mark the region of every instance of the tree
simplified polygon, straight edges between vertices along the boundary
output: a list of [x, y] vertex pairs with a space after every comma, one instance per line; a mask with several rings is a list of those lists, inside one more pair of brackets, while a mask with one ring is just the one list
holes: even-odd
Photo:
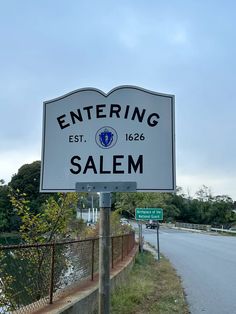
[[115, 208], [122, 214], [128, 216], [135, 217], [135, 208], [146, 208], [144, 207], [163, 208], [164, 220], [167, 221], [175, 221], [179, 215], [180, 211], [177, 206], [173, 203], [174, 195], [167, 193], [116, 193], [116, 199]]
[[236, 217], [235, 213], [233, 211], [234, 208], [233, 201], [229, 196], [225, 195], [218, 195], [214, 197], [213, 196], [212, 205], [209, 211], [208, 216], [208, 220], [214, 225], [224, 225], [229, 226], [235, 221]]
[[51, 197], [43, 204], [39, 213], [37, 213], [29, 207], [30, 202], [27, 198], [27, 196], [25, 193], [21, 193], [18, 188], [15, 192], [12, 188], [10, 191], [11, 195], [11, 201], [13, 206], [16, 210], [18, 215], [21, 219], [20, 234], [22, 239], [27, 243], [43, 243], [53, 241], [64, 236], [67, 231], [68, 225], [70, 221], [75, 215], [75, 211], [77, 207], [77, 201], [78, 197], [77, 193], [57, 193], [57, 199]]
[[12, 189], [16, 191], [18, 189], [21, 193], [25, 193], [27, 196], [29, 201], [30, 201], [29, 205], [32, 211], [33, 209], [35, 213], [39, 213], [42, 205], [50, 196], [50, 194], [41, 193], [39, 192], [40, 176], [41, 162], [39, 161], [34, 161], [33, 163], [29, 164], [25, 164], [19, 169], [17, 174], [13, 175], [13, 176], [9, 184], [9, 185]]
[[228, 226], [232, 224], [235, 220], [235, 215], [233, 211], [234, 203], [232, 199], [226, 195], [213, 196], [209, 187], [203, 185], [195, 194], [196, 198], [187, 197], [189, 198], [183, 197], [183, 202], [184, 206], [181, 206], [181, 211], [179, 217], [180, 221], [192, 223], [203, 224], [224, 225]]
[[0, 232], [10, 232], [10, 231], [18, 229], [19, 225], [19, 220], [15, 213], [11, 204], [10, 199], [8, 195], [9, 193], [9, 189], [7, 185], [6, 186], [4, 180], [1, 179], [0, 182]]

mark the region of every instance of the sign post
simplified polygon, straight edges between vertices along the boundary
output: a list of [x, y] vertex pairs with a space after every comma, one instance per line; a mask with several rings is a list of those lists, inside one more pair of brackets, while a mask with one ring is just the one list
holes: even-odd
[[100, 214], [99, 237], [99, 314], [110, 314], [110, 221], [111, 199], [111, 193], [106, 193], [102, 192], [100, 195]]
[[159, 236], [159, 229], [160, 225], [159, 227], [159, 222], [157, 222], [157, 249], [158, 257], [158, 261], [160, 261], [160, 251]]
[[43, 113], [43, 130], [42, 159], [40, 185], [40, 192], [46, 193], [63, 192], [100, 192], [100, 235], [99, 314], [109, 314], [109, 289], [110, 233], [109, 229], [110, 197], [110, 192], [175, 192], [175, 136], [174, 113], [174, 96], [172, 95], [158, 93], [135, 86], [127, 86], [114, 87], [109, 93], [93, 88], [83, 88], [54, 99], [44, 102]]
[[159, 221], [162, 220], [163, 220], [163, 209], [161, 208], [136, 208], [135, 211], [135, 219], [138, 220], [157, 220], [157, 246], [158, 260], [160, 260], [160, 254], [159, 235]]
[[100, 212], [99, 237], [99, 308], [99, 314], [110, 314], [110, 253], [111, 249], [110, 238], [110, 222], [111, 200], [111, 192], [135, 192], [137, 187], [136, 182], [110, 182], [112, 183], [96, 182], [97, 183], [89, 182], [83, 183], [77, 182], [75, 189], [78, 192], [100, 192], [99, 202]]
[[138, 227], [139, 233], [139, 252], [143, 253], [143, 241], [142, 228], [142, 224], [140, 221], [138, 224], [139, 229]]

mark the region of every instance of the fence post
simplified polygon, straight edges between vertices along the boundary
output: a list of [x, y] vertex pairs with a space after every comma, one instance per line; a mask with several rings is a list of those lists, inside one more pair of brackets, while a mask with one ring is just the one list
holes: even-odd
[[129, 252], [129, 234], [126, 238], [127, 246], [127, 256]]
[[123, 234], [122, 237], [122, 261], [124, 257], [123, 254], [124, 248], [124, 244], [123, 241], [124, 243], [123, 238]]
[[51, 264], [50, 279], [49, 296], [49, 303], [52, 304], [53, 302], [53, 295], [54, 279], [54, 271], [55, 255], [55, 243], [52, 243], [51, 248]]
[[91, 267], [91, 279], [93, 282], [94, 278], [94, 253], [95, 241], [93, 238], [92, 243], [92, 259], [91, 264], [92, 262]]

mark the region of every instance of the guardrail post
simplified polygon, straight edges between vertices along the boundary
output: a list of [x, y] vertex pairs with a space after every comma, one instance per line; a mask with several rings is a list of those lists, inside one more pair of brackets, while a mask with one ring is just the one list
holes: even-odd
[[51, 263], [50, 274], [50, 278], [49, 295], [49, 303], [52, 304], [53, 302], [53, 295], [54, 279], [54, 272], [55, 256], [55, 244], [54, 242], [51, 246]]

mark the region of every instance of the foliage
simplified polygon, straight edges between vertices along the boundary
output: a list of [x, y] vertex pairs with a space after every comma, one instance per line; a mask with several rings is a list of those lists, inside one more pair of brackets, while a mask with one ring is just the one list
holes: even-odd
[[[98, 221], [95, 225], [87, 226], [86, 225], [83, 220], [78, 219], [80, 220], [73, 220], [71, 226], [71, 233], [74, 234], [76, 233], [76, 238], [79, 239], [89, 238], [98, 237], [99, 235], [99, 227], [100, 223], [98, 219]], [[117, 210], [112, 212], [111, 211], [110, 220], [110, 232], [111, 236], [113, 236], [125, 234], [129, 233], [132, 229], [132, 227], [128, 225], [122, 225], [120, 221], [121, 216], [119, 211]]]
[[44, 203], [42, 207], [41, 212], [36, 213], [30, 209], [29, 205], [29, 201], [26, 197], [26, 193], [21, 193], [18, 189], [14, 192], [11, 188], [11, 201], [13, 206], [16, 210], [18, 215], [21, 219], [20, 233], [23, 240], [27, 243], [43, 243], [52, 241], [57, 238], [62, 237], [66, 234], [69, 221], [74, 215], [78, 197], [76, 193], [67, 193], [65, 194], [59, 193], [57, 199], [51, 197]]
[[236, 221], [236, 216], [233, 210], [234, 208], [234, 204], [233, 200], [229, 197], [225, 195], [221, 195], [213, 196], [210, 189], [204, 185], [195, 193], [195, 198], [187, 197], [182, 197], [183, 201], [178, 220], [185, 222], [203, 224], [220, 225], [224, 225], [228, 227]]
[[180, 210], [176, 206], [173, 201], [175, 196], [171, 194], [165, 193], [117, 193], [115, 207], [122, 215], [130, 217], [135, 217], [135, 208], [141, 208], [150, 207], [163, 208], [164, 212], [164, 218], [166, 221], [170, 220], [174, 220], [178, 217]]
[[169, 222], [181, 221], [184, 222], [204, 224], [222, 225], [230, 226], [236, 222], [236, 215], [233, 211], [234, 207], [234, 202], [230, 197], [223, 195], [213, 196], [210, 189], [203, 185], [196, 193], [196, 197], [192, 198], [184, 194], [181, 188], [177, 188], [177, 193], [173, 194], [165, 193], [116, 193], [115, 200], [115, 208], [123, 215], [127, 217], [135, 217], [135, 208], [156, 207], [163, 208], [164, 217], [164, 221]]
[[[2, 296], [0, 300], [0, 306], [6, 307], [8, 311], [16, 310], [16, 305], [26, 305], [48, 295], [48, 290], [50, 274], [50, 267], [51, 253], [47, 246], [35, 246], [30, 248], [20, 249], [12, 251], [2, 251], [0, 257], [0, 272]], [[68, 229], [68, 223], [74, 215], [75, 207], [76, 209], [78, 196], [76, 193], [58, 194], [57, 199], [50, 197], [43, 205], [40, 213], [35, 213], [29, 206], [29, 201], [26, 197], [26, 193], [22, 193], [18, 190], [14, 191], [10, 190], [12, 204], [21, 219], [20, 234], [23, 241], [28, 244], [43, 243], [54, 241], [64, 236]], [[62, 248], [59, 248], [60, 252], [55, 257], [55, 265], [57, 265], [54, 274], [54, 278], [55, 282], [59, 281], [61, 275], [67, 266], [66, 254], [62, 253]], [[12, 268], [12, 265], [18, 265], [16, 274]], [[19, 291], [15, 296], [14, 291]]]
[[122, 225], [120, 222], [120, 218], [121, 218], [120, 214], [118, 210], [115, 211], [111, 213], [110, 222], [110, 232], [111, 236], [115, 236], [129, 233], [132, 229], [132, 227], [128, 225]]
[[[122, 216], [130, 217], [134, 217], [136, 207], [161, 207], [164, 211], [164, 221], [168, 222], [183, 221], [181, 222], [212, 224], [217, 225], [223, 224], [229, 226], [236, 223], [236, 216], [232, 210], [236, 207], [236, 203], [233, 202], [231, 198], [225, 195], [213, 196], [209, 187], [203, 185], [196, 193], [194, 197], [184, 194], [181, 188], [177, 188], [177, 193], [173, 194], [167, 193], [112, 193], [112, 210], [118, 210]], [[20, 218], [28, 222], [27, 231], [36, 223], [37, 218], [42, 219], [45, 215], [44, 223], [36, 228], [41, 229], [43, 234], [47, 224], [50, 229], [50, 223], [44, 224], [50, 216], [45, 207], [49, 205], [52, 215], [55, 213], [59, 214], [60, 196], [57, 194], [47, 194], [39, 193], [39, 185], [41, 161], [36, 161], [32, 163], [23, 165], [19, 170], [17, 174], [13, 175], [11, 182], [7, 185], [0, 179], [0, 232], [8, 232], [19, 229], [21, 222]], [[26, 217], [18, 216], [19, 212], [15, 210], [10, 201], [8, 196], [10, 188], [15, 191], [19, 190], [27, 195], [29, 212]], [[77, 202], [79, 209], [91, 207], [92, 200], [97, 207], [98, 198], [96, 194], [92, 196], [85, 193], [79, 193], [79, 199]], [[92, 228], [83, 231], [84, 236], [96, 235], [97, 231]], [[83, 225], [77, 226], [79, 230], [84, 227]], [[74, 234], [78, 238], [78, 231]], [[51, 224], [55, 224], [54, 220]]]
[[4, 181], [0, 179], [0, 232], [6, 232], [17, 229], [19, 226], [19, 220], [16, 215], [16, 214], [13, 209], [8, 195], [9, 193], [9, 189], [7, 185], [5, 185]]
[[13, 175], [11, 181], [8, 185], [14, 190], [18, 190], [27, 195], [30, 202], [31, 209], [32, 209], [37, 213], [39, 212], [42, 205], [50, 196], [48, 194], [42, 193], [39, 192], [40, 173], [41, 163], [40, 161], [36, 161], [30, 164], [24, 164], [18, 171], [18, 173]]
[[0, 309], [3, 310], [8, 309], [10, 305], [11, 302], [8, 300], [11, 300], [13, 293], [14, 295], [13, 283], [14, 279], [12, 275], [7, 272], [4, 272], [5, 269], [7, 269], [8, 263], [6, 256], [3, 251], [0, 250], [0, 296]]
[[42, 204], [50, 197], [48, 194], [39, 193], [40, 170], [41, 162], [39, 161], [32, 162], [34, 163], [24, 165], [19, 169], [17, 174], [13, 175], [12, 179], [8, 185], [4, 184], [4, 180], [0, 180], [0, 232], [8, 232], [13, 231], [19, 229], [20, 221], [16, 214], [15, 210], [11, 203], [8, 195], [9, 193], [9, 189], [18, 190], [28, 195], [28, 200], [31, 202], [28, 204], [36, 213], [40, 212]]

